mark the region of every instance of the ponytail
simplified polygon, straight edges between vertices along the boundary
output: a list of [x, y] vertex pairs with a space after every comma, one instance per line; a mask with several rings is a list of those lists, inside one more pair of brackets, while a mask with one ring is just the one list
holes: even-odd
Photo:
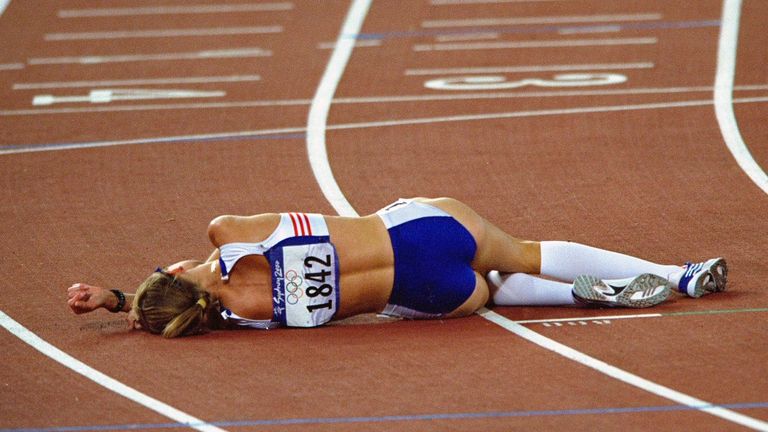
[[217, 328], [219, 323], [217, 309], [209, 293], [188, 280], [177, 278], [167, 274], [155, 272], [145, 282], [141, 284], [134, 299], [133, 308], [136, 312], [142, 327], [152, 333], [159, 334], [166, 338], [171, 338], [202, 333], [209, 328]]
[[202, 292], [200, 298], [193, 304], [166, 325], [161, 334], [166, 338], [171, 338], [200, 333], [207, 329], [204, 324], [210, 302], [210, 294], [206, 292]]

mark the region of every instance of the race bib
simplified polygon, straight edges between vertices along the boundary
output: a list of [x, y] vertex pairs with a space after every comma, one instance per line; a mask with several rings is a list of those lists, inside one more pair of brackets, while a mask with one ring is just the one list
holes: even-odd
[[276, 311], [284, 325], [292, 327], [313, 327], [321, 325], [331, 320], [337, 311], [339, 299], [338, 286], [338, 264], [334, 246], [327, 241], [307, 244], [287, 245], [280, 247], [272, 267], [275, 272], [273, 276], [275, 303], [282, 305], [283, 310]]

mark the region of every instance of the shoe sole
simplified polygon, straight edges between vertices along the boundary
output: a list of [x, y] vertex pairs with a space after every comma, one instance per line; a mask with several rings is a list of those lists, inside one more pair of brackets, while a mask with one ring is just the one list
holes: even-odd
[[[580, 302], [591, 305], [614, 307], [645, 308], [657, 305], [665, 301], [670, 296], [671, 284], [666, 279], [652, 274], [643, 274], [632, 280], [622, 292], [615, 296], [608, 296], [597, 290], [596, 286], [606, 290], [610, 289], [603, 280], [593, 276], [585, 275], [579, 276], [575, 279], [573, 287], [573, 295]], [[664, 289], [657, 290], [660, 286]]]
[[718, 258], [707, 261], [708, 271], [696, 280], [693, 293], [689, 296], [697, 298], [710, 293], [725, 291], [727, 283], [727, 276], [728, 270], [726, 261], [722, 258]]

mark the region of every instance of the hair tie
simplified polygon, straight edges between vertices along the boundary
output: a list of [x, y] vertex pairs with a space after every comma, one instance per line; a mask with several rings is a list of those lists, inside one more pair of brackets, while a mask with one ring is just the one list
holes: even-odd
[[197, 304], [201, 306], [204, 310], [207, 306], [207, 302], [205, 298], [203, 297], [201, 297], [197, 302]]

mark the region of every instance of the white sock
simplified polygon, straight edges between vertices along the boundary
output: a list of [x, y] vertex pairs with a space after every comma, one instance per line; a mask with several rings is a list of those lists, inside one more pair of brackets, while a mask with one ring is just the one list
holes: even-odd
[[496, 305], [505, 306], [551, 306], [574, 305], [575, 301], [572, 293], [572, 284], [548, 280], [523, 273], [503, 274], [493, 271], [488, 274], [488, 281], [498, 288], [493, 296], [493, 301]]
[[679, 275], [684, 267], [673, 265], [662, 265], [619, 253], [600, 249], [572, 242], [556, 241], [543, 241], [541, 245], [541, 274], [550, 277], [565, 281], [572, 281], [578, 276], [584, 274], [594, 276], [601, 279], [623, 279], [637, 276], [644, 273], [650, 273], [668, 279], [675, 285], [679, 282]]

